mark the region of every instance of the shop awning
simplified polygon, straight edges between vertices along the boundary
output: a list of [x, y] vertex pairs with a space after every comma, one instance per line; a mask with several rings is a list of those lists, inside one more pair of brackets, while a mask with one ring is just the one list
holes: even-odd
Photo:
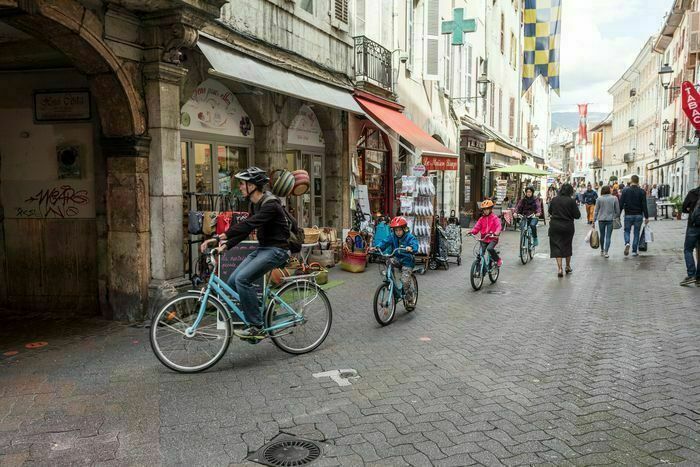
[[316, 80], [277, 67], [252, 58], [243, 54], [207, 35], [200, 33], [200, 38], [197, 45], [212, 66], [210, 74], [295, 97], [322, 105], [363, 115], [363, 111], [354, 99], [349, 90], [329, 85]]
[[523, 164], [518, 164], [520, 165], [515, 165], [491, 170], [491, 172], [502, 173], [509, 173], [530, 175], [537, 176], [544, 176], [548, 175], [548, 172], [544, 170], [538, 169], [534, 167]]
[[682, 156], [678, 157], [674, 159], [657, 165], [653, 167], [649, 167], [648, 170], [654, 170], [668, 166], [680, 161], [684, 159], [685, 155], [685, 154]]
[[354, 96], [362, 109], [381, 124], [396, 132], [411, 143], [416, 149], [421, 151], [423, 156], [440, 156], [457, 159], [457, 154], [437, 141], [398, 111], [361, 97]]

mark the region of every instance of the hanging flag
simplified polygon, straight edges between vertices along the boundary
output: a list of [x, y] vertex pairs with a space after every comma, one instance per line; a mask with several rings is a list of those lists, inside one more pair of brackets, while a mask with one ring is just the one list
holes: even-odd
[[551, 88], [559, 95], [560, 89], [560, 40], [561, 18], [561, 0], [525, 0], [524, 21], [524, 50], [522, 80], [522, 94], [526, 93], [538, 76], [542, 75], [548, 82]]
[[587, 130], [587, 110], [588, 104], [578, 104], [579, 114], [579, 124], [578, 139], [579, 143], [583, 142], [584, 143], [588, 141]]

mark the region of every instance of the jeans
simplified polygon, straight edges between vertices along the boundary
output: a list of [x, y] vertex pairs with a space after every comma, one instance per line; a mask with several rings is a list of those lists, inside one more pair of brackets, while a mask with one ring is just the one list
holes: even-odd
[[498, 254], [495, 249], [497, 244], [497, 242], [495, 241], [491, 241], [486, 245], [482, 243], [482, 253], [483, 255], [486, 249], [489, 253], [491, 258], [494, 262], [497, 262], [500, 258]]
[[603, 252], [608, 252], [610, 247], [613, 228], [613, 221], [612, 220], [608, 221], [598, 221], [600, 234], [601, 244], [601, 248]]
[[262, 312], [260, 307], [254, 282], [260, 279], [268, 272], [283, 265], [289, 258], [287, 251], [281, 248], [273, 247], [260, 247], [245, 258], [230, 276], [227, 282], [230, 287], [239, 295], [241, 308], [244, 314], [246, 321], [251, 325], [259, 327], [264, 327]]
[[694, 254], [694, 248], [700, 250], [700, 227], [694, 227], [688, 226], [686, 232], [684, 246], [684, 254], [687, 271], [687, 276], [698, 278], [698, 272], [695, 261]]
[[624, 235], [625, 245], [630, 244], [630, 235], [633, 225], [634, 227], [634, 238], [632, 244], [632, 252], [638, 252], [638, 247], [642, 223], [643, 221], [643, 217], [640, 213], [640, 215], [624, 215]]
[[[529, 219], [529, 220], [533, 239], [537, 238], [537, 228], [538, 220], [537, 217]], [[521, 224], [522, 228], [524, 228], [525, 224]], [[528, 219], [523, 219], [523, 221], [527, 221]]]

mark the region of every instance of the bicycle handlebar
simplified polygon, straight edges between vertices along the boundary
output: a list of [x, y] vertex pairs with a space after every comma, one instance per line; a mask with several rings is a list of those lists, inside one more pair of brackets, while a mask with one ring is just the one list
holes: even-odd
[[373, 251], [373, 253], [383, 257], [390, 257], [394, 256], [397, 252], [402, 251], [407, 251], [407, 248], [400, 247], [393, 250], [391, 254], [386, 254], [382, 253], [379, 249]]
[[528, 218], [532, 218], [536, 216], [536, 213], [533, 213], [533, 214], [526, 216], [525, 216], [521, 214], [515, 214], [515, 217], [520, 218], [525, 218], [523, 217], [530, 219]]

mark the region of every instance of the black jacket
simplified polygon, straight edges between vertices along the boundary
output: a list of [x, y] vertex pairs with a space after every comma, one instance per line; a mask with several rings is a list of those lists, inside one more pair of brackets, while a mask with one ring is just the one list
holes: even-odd
[[625, 215], [642, 215], [646, 220], [649, 217], [645, 191], [636, 185], [632, 185], [623, 189], [620, 201], [620, 210], [624, 211]]
[[[700, 197], [700, 186], [689, 191], [683, 203], [682, 212], [690, 214], [695, 208], [697, 202]], [[687, 222], [690, 223], [690, 215]]]
[[249, 210], [250, 216], [246, 219], [232, 226], [226, 231], [227, 247], [229, 249], [246, 239], [252, 231], [257, 229], [257, 238], [261, 247], [276, 247], [285, 249], [289, 248], [288, 240], [290, 235], [290, 230], [286, 215], [279, 199], [270, 193], [266, 192], [257, 204], [252, 203]]
[[567, 196], [558, 195], [550, 201], [548, 211], [552, 220], [573, 222], [575, 219], [579, 219], [581, 216], [580, 210], [576, 204], [575, 200]]

